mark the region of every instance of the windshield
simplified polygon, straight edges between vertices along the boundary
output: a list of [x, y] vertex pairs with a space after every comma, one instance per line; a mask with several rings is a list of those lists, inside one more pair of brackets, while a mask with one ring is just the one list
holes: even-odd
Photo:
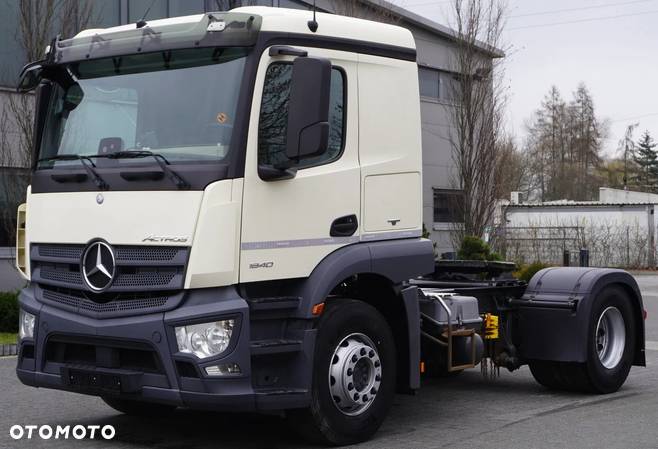
[[[102, 156], [124, 150], [148, 150], [161, 154], [170, 163], [193, 161], [221, 161], [228, 156], [237, 106], [239, 90], [243, 75], [247, 50], [240, 48], [200, 48], [115, 57], [74, 63], [62, 67], [67, 76], [58, 76], [49, 105], [40, 151], [38, 168], [80, 164], [70, 160], [43, 160], [63, 155]], [[140, 160], [122, 160], [114, 163], [134, 163]]]

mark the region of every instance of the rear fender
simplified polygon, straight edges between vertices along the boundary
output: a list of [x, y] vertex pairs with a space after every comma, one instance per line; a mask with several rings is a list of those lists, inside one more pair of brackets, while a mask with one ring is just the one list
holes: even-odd
[[645, 352], [645, 335], [642, 297], [636, 281], [628, 272], [619, 269], [579, 268], [564, 267], [540, 270], [531, 280], [525, 293], [521, 299], [512, 302], [518, 309], [517, 341], [520, 356], [526, 360], [545, 360], [567, 362], [585, 362], [587, 357], [588, 330], [590, 323], [593, 300], [606, 288], [614, 285], [624, 289], [632, 303], [636, 326], [636, 345], [633, 365], [646, 367]]

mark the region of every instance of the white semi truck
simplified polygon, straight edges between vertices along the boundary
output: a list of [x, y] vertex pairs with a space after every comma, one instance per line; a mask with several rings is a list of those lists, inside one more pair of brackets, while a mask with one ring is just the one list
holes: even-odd
[[20, 295], [20, 346], [16, 373], [24, 384], [101, 396], [111, 407], [126, 413], [161, 413], [180, 407], [233, 411], [281, 411], [294, 419], [295, 427], [311, 439], [330, 444], [347, 444], [369, 439], [385, 419], [395, 393], [414, 393], [421, 387], [421, 373], [443, 375], [484, 364], [513, 370], [527, 363], [538, 382], [550, 388], [609, 393], [621, 388], [632, 365], [644, 365], [644, 309], [636, 281], [622, 270], [557, 268], [540, 271], [528, 284], [500, 275], [507, 264], [435, 261], [431, 241], [421, 238], [421, 122], [415, 44], [410, 32], [400, 27], [338, 16], [282, 9], [250, 7], [224, 12], [153, 21], [83, 32], [68, 40], [54, 39], [44, 59], [24, 67], [19, 91], [36, 90], [34, 165], [26, 203], [18, 211], [17, 263], [29, 283]]

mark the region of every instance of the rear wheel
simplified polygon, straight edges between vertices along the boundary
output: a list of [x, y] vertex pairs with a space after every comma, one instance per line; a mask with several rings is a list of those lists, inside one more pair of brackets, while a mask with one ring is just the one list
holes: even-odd
[[392, 403], [396, 381], [396, 356], [394, 339], [386, 321], [376, 309], [364, 302], [345, 299], [338, 299], [329, 302], [318, 324], [314, 361], [311, 405], [308, 409], [289, 411], [288, 417], [294, 429], [307, 439], [318, 443], [338, 445], [353, 444], [366, 440], [376, 432], [384, 420]]
[[101, 399], [112, 408], [124, 414], [136, 416], [163, 416], [169, 414], [174, 411], [176, 407], [174, 406], [130, 400], [113, 397], [102, 397]]
[[635, 323], [630, 298], [620, 287], [610, 287], [603, 291], [594, 301], [591, 311], [588, 337], [587, 358], [586, 363], [571, 363], [535, 360], [529, 363], [531, 373], [538, 383], [552, 389], [583, 391], [598, 393], [609, 393], [617, 391], [625, 382], [632, 364], [635, 346]]

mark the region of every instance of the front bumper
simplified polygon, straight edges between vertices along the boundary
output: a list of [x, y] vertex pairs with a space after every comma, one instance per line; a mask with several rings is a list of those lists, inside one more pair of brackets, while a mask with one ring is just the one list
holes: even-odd
[[[38, 288], [30, 286], [21, 292], [19, 300], [21, 308], [37, 316], [33, 339], [25, 339], [20, 342], [17, 372], [19, 379], [26, 385], [64, 390], [101, 396], [116, 396], [124, 398], [201, 409], [232, 411], [248, 411], [291, 408], [305, 406], [308, 400], [307, 396], [279, 397], [274, 401], [268, 396], [253, 390], [251, 374], [250, 325], [248, 304], [232, 287], [190, 290], [181, 306], [171, 311], [115, 318], [97, 319], [49, 305], [34, 297], [40, 293]], [[201, 360], [192, 355], [178, 352], [173, 326], [185, 323], [214, 321], [214, 319], [236, 318], [236, 326], [228, 349], [219, 356]], [[205, 366], [232, 363], [239, 365], [242, 373], [216, 377], [207, 376]], [[102, 379], [112, 379], [116, 385], [80, 383], [80, 372]]]

